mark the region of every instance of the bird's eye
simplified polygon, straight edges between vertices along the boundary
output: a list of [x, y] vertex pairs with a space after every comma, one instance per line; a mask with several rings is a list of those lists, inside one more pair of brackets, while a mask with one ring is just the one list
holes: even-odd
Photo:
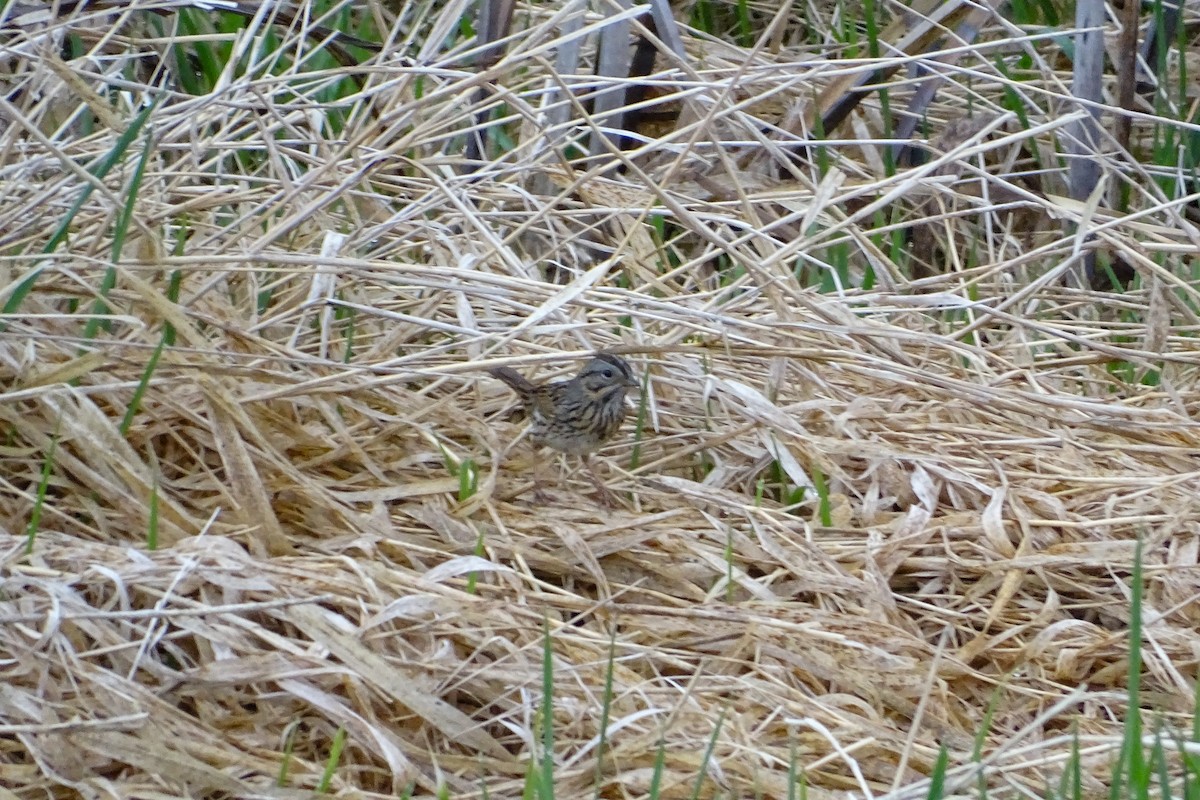
[[612, 370], [607, 368], [603, 370], [602, 374], [605, 378], [610, 379], [612, 378], [614, 374]]

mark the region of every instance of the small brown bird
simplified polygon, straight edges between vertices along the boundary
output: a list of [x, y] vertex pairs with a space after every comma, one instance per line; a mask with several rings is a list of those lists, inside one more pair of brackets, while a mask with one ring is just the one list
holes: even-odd
[[574, 378], [536, 385], [511, 368], [500, 367], [490, 370], [491, 374], [501, 380], [516, 392], [531, 422], [530, 438], [533, 443], [566, 453], [580, 456], [606, 504], [611, 498], [611, 493], [603, 484], [591, 464], [590, 455], [617, 432], [627, 414], [625, 399], [628, 390], [638, 388], [638, 383], [626, 361], [616, 355], [602, 351], [597, 353]]

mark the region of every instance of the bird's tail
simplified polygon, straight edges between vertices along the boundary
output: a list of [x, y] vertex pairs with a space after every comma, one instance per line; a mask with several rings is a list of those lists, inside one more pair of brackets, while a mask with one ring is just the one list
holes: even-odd
[[497, 367], [489, 370], [489, 373], [502, 381], [511, 388], [524, 400], [532, 396], [535, 386], [531, 382], [518, 372], [508, 367]]

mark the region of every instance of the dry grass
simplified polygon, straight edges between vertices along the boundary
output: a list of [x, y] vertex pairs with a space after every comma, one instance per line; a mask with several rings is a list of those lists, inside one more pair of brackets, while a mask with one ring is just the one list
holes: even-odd
[[[1060, 75], [1026, 83], [1031, 129], [1014, 124], [987, 51], [961, 62], [929, 117], [936, 128], [961, 118], [970, 91], [976, 115], [929, 165], [881, 178], [874, 100], [852, 118], [826, 174], [780, 161], [803, 104], [844, 65], [794, 43], [753, 53], [684, 33], [696, 74], [670, 70], [655, 79], [676, 96], [679, 124], [621, 158], [627, 170], [602, 172], [607, 159], [565, 165], [546, 142], [588, 126], [544, 130], [538, 121], [556, 34], [532, 8], [507, 56], [477, 75], [465, 52], [438, 49], [461, 9], [450, 3], [407, 28], [414, 60], [372, 60], [334, 100], [323, 94], [345, 70], [235, 74], [207, 96], [168, 93], [147, 124], [154, 137], [141, 187], [129, 198], [142, 138], [90, 194], [56, 252], [38, 255], [135, 112], [128, 104], [166, 46], [143, 16], [92, 11], [13, 31], [0, 145], [0, 302], [36, 271], [36, 283], [0, 336], [3, 558], [0, 797], [310, 796], [340, 727], [348, 740], [329, 790], [343, 797], [391, 796], [408, 785], [461, 797], [517, 797], [540, 746], [544, 631], [553, 651], [556, 796], [645, 796], [659, 743], [665, 750], [664, 797], [689, 796], [703, 766], [702, 796], [786, 797], [789, 763], [806, 772], [809, 797], [920, 797], [941, 745], [949, 750], [953, 796], [976, 796], [971, 754], [979, 731], [989, 797], [1027, 796], [1058, 780], [1078, 731], [1086, 792], [1100, 791], [1123, 731], [1131, 569], [1137, 537], [1146, 541], [1145, 707], [1188, 729], [1198, 662], [1198, 493], [1196, 227], [1135, 168], [1104, 155], [1105, 179], [1133, 186], [1133, 214], [1070, 203], [1057, 168], [1033, 186], [1016, 175], [1034, 150], [1047, 157], [1070, 118]], [[601, 347], [615, 349], [649, 377], [642, 424], [603, 452], [604, 469], [627, 506], [608, 514], [591, 499], [574, 463], [560, 465], [549, 508], [522, 494], [537, 464], [519, 435], [511, 394], [485, 371], [500, 362], [548, 376]], [[472, 108], [504, 105], [514, 143], [470, 176], [455, 169]], [[1069, 280], [1088, 246], [1124, 256], [1142, 278], [1136, 290], [1109, 296]], [[916, 217], [915, 278], [876, 232]], [[81, 338], [108, 267], [116, 269], [108, 330]], [[814, 289], [838, 257], [856, 286], [869, 267], [875, 288]], [[174, 329], [126, 431], [120, 428], [166, 325]], [[92, 57], [61, 61], [58, 36], [70, 25]], [[120, 212], [132, 204], [132, 224], [118, 260], [110, 258]], [[608, 669], [613, 683], [605, 750], [598, 743]], [[456, 470], [476, 465], [479, 485], [461, 500]], [[781, 508], [779, 483], [808, 489], [799, 507]], [[319, 101], [346, 111], [345, 129], [329, 130]], [[278, 29], [285, 47], [311, 49], [316, 42]], [[1063, 231], [1063, 221], [1081, 221], [1097, 241]], [[270, 788], [288, 760], [287, 790]]]

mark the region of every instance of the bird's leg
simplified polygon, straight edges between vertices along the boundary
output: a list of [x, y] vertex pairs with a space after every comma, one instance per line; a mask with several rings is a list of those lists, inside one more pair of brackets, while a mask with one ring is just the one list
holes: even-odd
[[[531, 449], [536, 459], [533, 471], [533, 480], [531, 489], [535, 502], [544, 505], [548, 505], [551, 499], [544, 490], [546, 482], [544, 474], [545, 460], [536, 457], [540, 448], [533, 444]], [[501, 457], [506, 458], [511, 451], [528, 436], [530, 430], [526, 427], [505, 449]], [[524, 495], [529, 489], [521, 489], [512, 496], [517, 497]]]
[[611, 509], [619, 505], [619, 500], [615, 494], [607, 487], [595, 469], [590, 454], [583, 454], [581, 458], [584, 466], [592, 480], [597, 490], [597, 501], [606, 509]]
[[[549, 505], [553, 499], [546, 493], [545, 488], [548, 482], [545, 473], [548, 462], [539, 458], [535, 464], [533, 472], [533, 480], [532, 493], [534, 501], [540, 505]], [[535, 453], [540, 449], [535, 448]]]
[[551, 496], [546, 493], [545, 488], [546, 482], [539, 476], [535, 473], [532, 489], [533, 500], [540, 505], [549, 505], [552, 501]]

